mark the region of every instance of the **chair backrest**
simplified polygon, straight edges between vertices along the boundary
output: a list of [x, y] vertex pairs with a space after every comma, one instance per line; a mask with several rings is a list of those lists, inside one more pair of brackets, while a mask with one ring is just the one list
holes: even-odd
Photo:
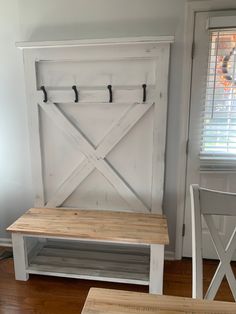
[[229, 241], [225, 249], [222, 244], [221, 240], [215, 227], [212, 215], [236, 216], [236, 194], [206, 189], [200, 187], [196, 184], [190, 185], [191, 209], [192, 231], [192, 249], [193, 267], [192, 271], [193, 275], [192, 286], [192, 298], [203, 298], [203, 276], [202, 253], [202, 221], [201, 216], [203, 216], [208, 228], [215, 248], [220, 261], [220, 263], [210, 284], [205, 296], [206, 299], [214, 299], [225, 274], [235, 300], [236, 302], [236, 282], [235, 277], [230, 265], [230, 261], [236, 248], [236, 226]]

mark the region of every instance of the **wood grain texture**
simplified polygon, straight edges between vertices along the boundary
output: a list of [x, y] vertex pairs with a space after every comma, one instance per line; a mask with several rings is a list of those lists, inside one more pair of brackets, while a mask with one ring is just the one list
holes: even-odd
[[129, 313], [150, 313], [163, 314], [178, 313], [187, 314], [202, 313], [207, 314], [218, 313], [222, 314], [225, 313], [236, 313], [236, 304], [224, 302], [200, 300], [169, 296], [148, 295], [143, 293], [114, 290], [105, 289], [91, 288], [87, 297], [82, 314], [103, 314], [108, 313], [112, 314]]
[[169, 240], [167, 226], [167, 221], [164, 216], [156, 214], [130, 213], [122, 212], [101, 211], [91, 210], [81, 210], [37, 208], [31, 208], [6, 230], [29, 235], [54, 236], [65, 238], [67, 237], [79, 239], [86, 239], [116, 242], [144, 244], [168, 244]]
[[51, 240], [46, 242], [43, 246], [39, 247], [37, 252], [29, 260], [29, 265], [27, 268], [26, 272], [32, 274], [39, 274], [59, 276], [70, 278], [87, 279], [139, 284], [148, 285], [149, 283], [149, 254], [150, 248], [147, 246], [126, 245], [102, 243], [67, 241], [56, 241]]
[[[45, 276], [38, 276], [31, 275], [28, 281], [16, 281], [14, 277], [13, 260], [8, 259], [0, 261], [0, 313], [15, 314], [70, 314], [81, 313], [86, 297], [90, 288], [93, 287], [141, 292], [148, 292], [148, 286], [124, 284], [108, 282], [83, 280]], [[164, 284], [164, 294], [167, 295], [187, 297], [191, 297], [191, 259], [184, 259], [180, 261], [165, 261]], [[207, 288], [217, 265], [216, 261], [204, 260], [204, 291]], [[233, 299], [226, 280], [224, 280], [216, 296], [217, 300], [226, 301], [232, 301]], [[236, 264], [234, 261], [232, 265], [236, 272]]]

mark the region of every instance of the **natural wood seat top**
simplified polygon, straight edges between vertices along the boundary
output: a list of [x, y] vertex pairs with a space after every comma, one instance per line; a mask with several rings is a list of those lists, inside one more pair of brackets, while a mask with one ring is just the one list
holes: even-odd
[[213, 301], [192, 299], [188, 298], [168, 296], [147, 294], [142, 293], [114, 290], [107, 289], [91, 288], [88, 295], [83, 309], [82, 314], [113, 314], [130, 313], [134, 314], [137, 313], [148, 314], [152, 313], [159, 314], [197, 314], [201, 313], [208, 314], [225, 314], [227, 313], [236, 314], [236, 303]]
[[51, 209], [47, 208], [31, 208], [6, 230], [7, 231], [25, 234], [48, 236], [66, 237], [82, 239], [101, 240], [115, 242], [146, 244], [168, 244], [169, 240], [167, 226], [167, 221], [164, 216], [156, 214], [133, 213], [109, 211], [89, 210], [81, 210], [61, 209], [55, 208]]

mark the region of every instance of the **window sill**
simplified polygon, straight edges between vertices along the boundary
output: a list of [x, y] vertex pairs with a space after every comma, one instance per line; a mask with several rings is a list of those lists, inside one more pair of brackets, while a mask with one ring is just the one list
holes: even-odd
[[200, 156], [200, 172], [222, 172], [220, 173], [227, 172], [236, 172], [236, 156], [228, 157], [230, 156]]

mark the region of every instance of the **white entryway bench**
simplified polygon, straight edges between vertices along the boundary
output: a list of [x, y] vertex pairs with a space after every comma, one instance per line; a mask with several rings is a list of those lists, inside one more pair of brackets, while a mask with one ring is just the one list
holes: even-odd
[[52, 208], [31, 208], [6, 230], [12, 233], [15, 274], [17, 280], [27, 280], [30, 274], [37, 274], [99, 280], [149, 285], [150, 293], [162, 293], [163, 277], [164, 245], [168, 243], [167, 221], [164, 216], [156, 214], [130, 213], [106, 211], [60, 209]]
[[93, 40], [72, 40], [16, 43], [23, 53], [29, 127], [32, 174], [35, 195], [33, 207], [8, 228], [12, 233], [16, 279], [27, 280], [29, 274], [40, 274], [150, 285], [150, 293], [162, 293], [163, 273], [164, 245], [168, 243], [167, 223], [162, 214], [162, 207], [164, 183], [168, 85], [170, 46], [174, 38], [170, 36], [95, 39]]

